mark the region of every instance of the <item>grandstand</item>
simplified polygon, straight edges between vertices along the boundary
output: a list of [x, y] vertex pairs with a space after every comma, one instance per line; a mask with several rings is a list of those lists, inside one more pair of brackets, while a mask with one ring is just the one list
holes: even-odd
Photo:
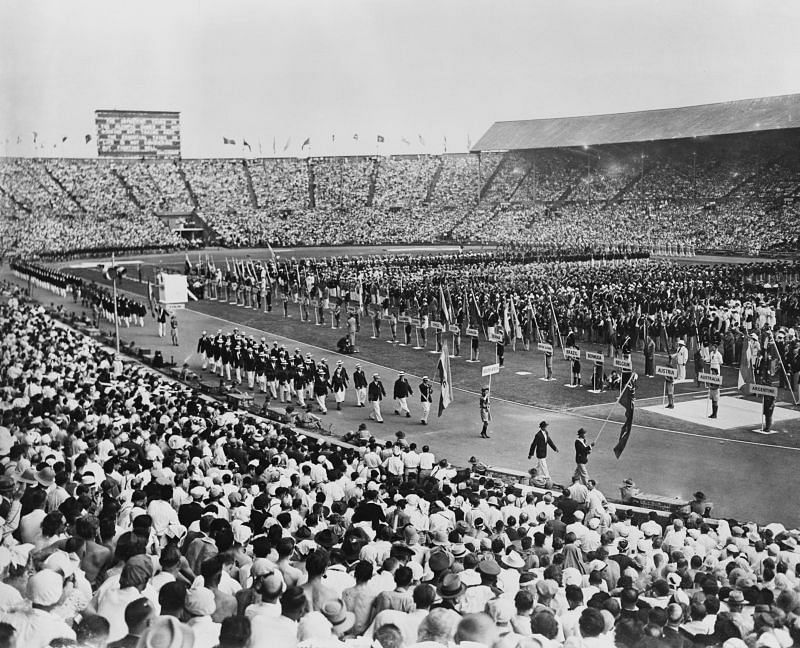
[[748, 253], [796, 251], [800, 245], [800, 157], [798, 153], [800, 94], [700, 106], [618, 114], [495, 123], [467, 154], [396, 156], [385, 157], [152, 160], [120, 159], [5, 159], [0, 162], [0, 196], [4, 247], [26, 253], [59, 252], [80, 248], [145, 245], [184, 246], [188, 243], [157, 218], [163, 212], [194, 214], [207, 242], [217, 239], [227, 246], [417, 243], [446, 241], [554, 246], [560, 249], [609, 249], [624, 240], [635, 249], [653, 250], [663, 244], [666, 232], [681, 231], [680, 244], [693, 248]]

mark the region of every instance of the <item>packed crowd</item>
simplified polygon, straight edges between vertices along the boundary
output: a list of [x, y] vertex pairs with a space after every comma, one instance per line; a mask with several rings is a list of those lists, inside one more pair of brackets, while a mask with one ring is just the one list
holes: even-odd
[[[196, 211], [229, 246], [342, 244], [425, 243], [444, 240], [507, 244], [517, 242], [553, 246], [562, 250], [606, 247], [623, 241], [652, 250], [673, 237], [686, 246], [753, 253], [796, 250], [800, 239], [797, 199], [800, 194], [800, 162], [793, 133], [782, 137], [765, 134], [687, 143], [662, 142], [510, 152], [503, 154], [326, 158], [224, 159], [164, 161], [110, 160], [4, 160], [0, 165], [0, 199], [4, 207], [0, 233], [6, 246], [25, 252], [76, 247], [78, 238], [87, 241], [82, 247], [102, 247], [112, 241], [130, 242], [140, 230], [148, 244], [177, 242], [153, 214], [157, 211]], [[30, 221], [38, 222], [32, 237], [21, 236]]]
[[575, 478], [570, 488], [542, 493], [525, 486], [508, 486], [483, 474], [478, 461], [466, 472], [400, 438], [379, 444], [365, 427], [354, 436], [355, 446], [323, 442], [292, 427], [244, 415], [116, 355], [11, 295], [0, 308], [0, 428], [2, 544], [0, 548], [0, 641], [5, 647], [280, 648], [328, 646], [510, 648], [677, 646], [789, 646], [800, 639], [800, 555], [797, 532], [781, 526], [706, 519], [710, 510], [700, 492], [688, 512], [665, 517], [632, 515], [604, 495], [595, 481]]

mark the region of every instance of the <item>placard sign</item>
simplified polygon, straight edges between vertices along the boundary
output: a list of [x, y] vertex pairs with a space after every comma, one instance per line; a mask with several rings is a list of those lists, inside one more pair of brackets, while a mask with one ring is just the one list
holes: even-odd
[[435, 330], [441, 330], [443, 329], [443, 325], [439, 322], [434, 321], [430, 323], [430, 328], [434, 329]]
[[547, 353], [553, 353], [553, 347], [551, 344], [547, 343], [537, 343], [537, 349], [542, 352]]
[[751, 384], [751, 393], [756, 395], [769, 396], [777, 398], [778, 392], [777, 387], [755, 384]]
[[448, 328], [449, 332], [458, 335], [460, 334], [460, 329], [458, 325], [450, 325]]
[[661, 366], [656, 366], [656, 375], [666, 377], [670, 377], [674, 379], [677, 378], [677, 370], [676, 368]]
[[319, 303], [317, 299], [313, 299], [311, 300], [310, 301], [310, 305], [315, 308], [319, 306]]
[[407, 315], [401, 315], [397, 317], [399, 323], [410, 323], [410, 317]]
[[369, 317], [373, 317], [375, 316], [375, 312], [374, 309], [370, 308], [367, 308], [367, 314]]
[[500, 369], [499, 363], [488, 365], [482, 367], [482, 377], [490, 376], [499, 373]]
[[419, 328], [421, 325], [421, 320], [418, 318], [411, 318], [409, 321], [412, 326]]
[[566, 358], [576, 360], [580, 360], [580, 352], [578, 348], [564, 348], [564, 354]]
[[632, 363], [630, 360], [618, 359], [614, 359], [613, 366], [618, 369], [630, 371], [632, 370]]
[[347, 312], [350, 314], [355, 314], [359, 311], [358, 310], [356, 307], [350, 306], [347, 308]]
[[722, 376], [717, 374], [707, 373], [701, 372], [698, 376], [699, 381], [718, 386], [722, 385]]
[[602, 363], [604, 362], [604, 357], [602, 353], [587, 351], [585, 353], [587, 361], [588, 360], [594, 361]]
[[478, 329], [474, 328], [466, 328], [466, 335], [470, 337], [478, 337], [478, 333], [479, 335]]
[[504, 339], [502, 333], [493, 332], [489, 334], [489, 341], [497, 343], [502, 343]]

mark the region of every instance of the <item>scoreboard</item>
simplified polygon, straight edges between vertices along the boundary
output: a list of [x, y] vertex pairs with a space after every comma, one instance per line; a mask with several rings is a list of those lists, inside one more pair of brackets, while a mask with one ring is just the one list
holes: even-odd
[[124, 157], [175, 158], [180, 157], [180, 113], [164, 111], [102, 110], [95, 110], [95, 118], [97, 133], [96, 137], [98, 157]]

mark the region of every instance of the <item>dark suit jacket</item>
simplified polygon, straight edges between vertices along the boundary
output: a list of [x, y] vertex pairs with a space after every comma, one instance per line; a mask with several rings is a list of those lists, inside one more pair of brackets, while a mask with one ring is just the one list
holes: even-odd
[[550, 446], [554, 451], [558, 450], [549, 435], [547, 434], [540, 428], [535, 435], [529, 450], [529, 456], [534, 456], [538, 459], [547, 457], [547, 446]]

